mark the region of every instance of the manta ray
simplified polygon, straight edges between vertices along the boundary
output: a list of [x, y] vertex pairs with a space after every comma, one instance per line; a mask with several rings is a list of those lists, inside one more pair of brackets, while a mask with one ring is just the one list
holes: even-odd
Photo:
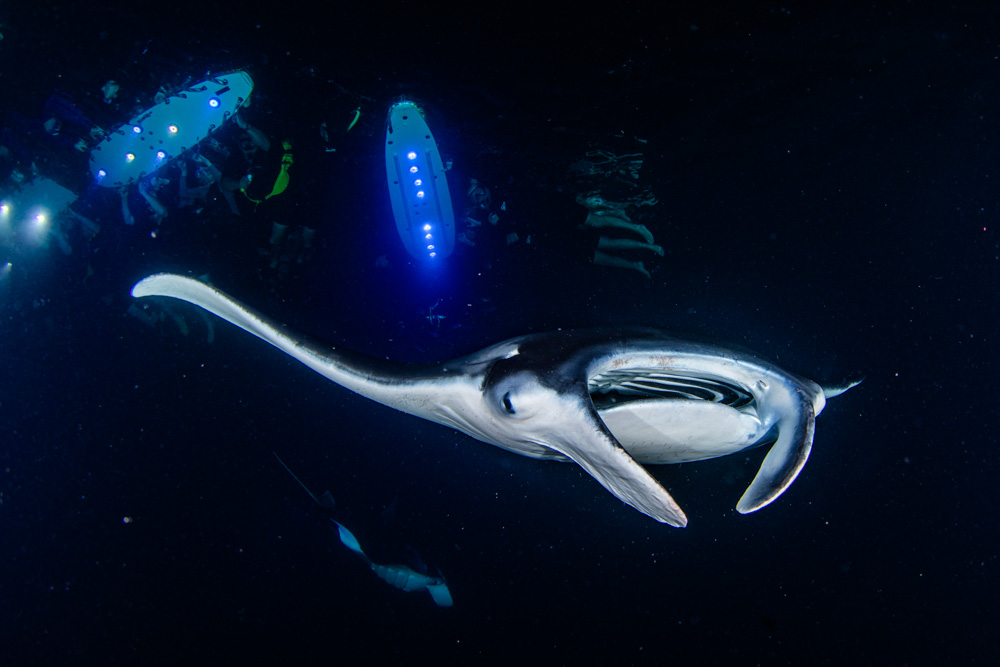
[[153, 274], [132, 287], [133, 297], [166, 296], [192, 303], [266, 341], [338, 385], [391, 408], [450, 427], [480, 441], [532, 458], [575, 462], [617, 498], [659, 522], [682, 528], [688, 519], [669, 493], [641, 464], [662, 464], [706, 460], [773, 443], [754, 479], [736, 506], [739, 513], [751, 513], [773, 502], [794, 482], [808, 459], [814, 438], [815, 422], [827, 400], [861, 381], [827, 389], [748, 353], [673, 337], [657, 329], [625, 327], [558, 331], [515, 337], [464, 357], [437, 364], [403, 364], [374, 358], [341, 347], [317, 343], [292, 331], [207, 284], [178, 274]]

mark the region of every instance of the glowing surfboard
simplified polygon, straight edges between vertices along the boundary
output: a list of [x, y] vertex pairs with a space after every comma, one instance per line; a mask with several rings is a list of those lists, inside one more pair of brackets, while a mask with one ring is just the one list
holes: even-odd
[[185, 151], [195, 146], [218, 128], [248, 101], [253, 85], [251, 77], [243, 71], [237, 71], [206, 80], [168, 98], [163, 102], [141, 113], [137, 117], [108, 134], [105, 139], [92, 150], [90, 162], [91, 171], [100, 186], [115, 187], [135, 182], [154, 172]]
[[386, 132], [386, 171], [391, 203], [398, 232], [407, 251], [418, 260], [440, 260], [450, 255], [454, 248], [455, 228], [453, 209], [443, 164], [433, 136], [416, 104], [408, 100], [392, 105], [389, 111]]

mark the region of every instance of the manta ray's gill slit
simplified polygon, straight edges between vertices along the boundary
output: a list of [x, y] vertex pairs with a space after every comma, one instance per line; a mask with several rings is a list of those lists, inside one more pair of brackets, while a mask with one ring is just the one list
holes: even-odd
[[632, 400], [647, 399], [669, 400], [674, 399], [699, 400], [717, 403], [737, 409], [753, 405], [755, 399], [749, 391], [731, 382], [709, 377], [696, 377], [665, 373], [659, 369], [631, 369], [627, 371], [611, 370], [591, 378], [588, 387], [594, 401], [600, 407]]

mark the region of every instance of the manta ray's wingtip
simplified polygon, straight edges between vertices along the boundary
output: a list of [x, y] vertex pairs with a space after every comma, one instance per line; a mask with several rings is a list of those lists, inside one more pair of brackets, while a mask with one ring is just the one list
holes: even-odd
[[167, 273], [156, 273], [145, 277], [140, 280], [132, 287], [131, 296], [135, 298], [139, 298], [147, 296], [156, 296], [163, 295], [162, 291], [162, 287], [173, 279], [191, 280], [180, 275]]

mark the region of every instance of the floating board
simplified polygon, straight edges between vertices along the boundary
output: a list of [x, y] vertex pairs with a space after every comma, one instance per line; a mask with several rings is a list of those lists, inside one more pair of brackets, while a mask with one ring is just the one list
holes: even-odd
[[159, 169], [171, 160], [196, 145], [216, 130], [248, 101], [253, 85], [251, 77], [242, 70], [209, 79], [171, 96], [110, 133], [91, 152], [91, 171], [100, 186], [115, 187], [136, 182]]
[[418, 260], [440, 260], [451, 254], [454, 248], [455, 236], [454, 214], [443, 164], [434, 139], [417, 105], [413, 102], [405, 101], [393, 105], [389, 110], [386, 133], [386, 173], [392, 207], [398, 232], [407, 251]]

